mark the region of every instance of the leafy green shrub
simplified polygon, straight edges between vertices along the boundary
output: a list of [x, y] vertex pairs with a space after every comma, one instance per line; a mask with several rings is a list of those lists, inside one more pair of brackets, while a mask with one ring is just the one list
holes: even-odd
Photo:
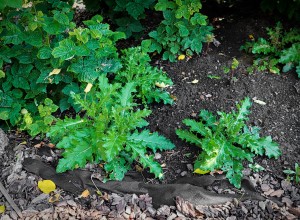
[[208, 42], [213, 35], [211, 33], [212, 27], [207, 25], [207, 16], [203, 15], [199, 12], [202, 7], [202, 5], [199, 0], [178, 0], [174, 1], [164, 0], [159, 0], [155, 6], [155, 10], [164, 12], [163, 13], [164, 20], [162, 21], [157, 29], [149, 33], [151, 39], [145, 40], [143, 44], [149, 46], [149, 52], [155, 52], [161, 53], [163, 50], [163, 59], [166, 60], [175, 61], [178, 54], [186, 53], [188, 55], [195, 53], [199, 54], [202, 50], [203, 42]]
[[300, 79], [300, 30], [296, 28], [292, 29], [289, 31], [284, 31], [281, 23], [279, 21], [274, 29], [267, 28], [269, 39], [260, 38], [256, 41], [247, 42], [241, 49], [256, 55], [256, 60], [255, 58], [254, 64], [249, 70], [249, 72], [253, 72], [256, 69], [260, 71], [268, 70], [273, 73], [280, 74], [280, 69], [277, 64], [284, 64], [282, 71], [287, 72], [296, 67], [296, 71]]
[[173, 101], [168, 93], [156, 87], [156, 83], [164, 84], [165, 86], [174, 84], [172, 82], [163, 71], [151, 66], [149, 62], [151, 61], [149, 55], [139, 47], [123, 50], [121, 59], [122, 67], [117, 73], [115, 78], [116, 82], [134, 82], [137, 86], [137, 98], [141, 99], [144, 104], [163, 101], [165, 105], [166, 104], [172, 104]]
[[275, 12], [277, 11], [282, 14], [286, 15], [289, 19], [293, 19], [299, 21], [300, 21], [300, 0], [262, 0], [261, 3], [261, 7], [263, 11], [273, 12], [274, 10]]
[[[0, 119], [10, 122], [13, 126], [18, 125], [21, 130], [27, 130], [30, 135], [34, 136], [40, 133], [47, 133], [53, 142], [58, 142], [58, 147], [65, 150], [57, 168], [58, 173], [78, 167], [82, 167], [88, 162], [104, 162], [106, 171], [110, 174], [110, 179], [121, 180], [135, 159], [157, 177], [162, 178], [162, 170], [160, 166], [147, 151], [170, 149], [174, 147], [171, 142], [155, 133], [151, 134], [148, 130], [140, 130], [149, 123], [144, 119], [152, 112], [146, 109], [140, 110], [137, 104], [142, 101], [146, 104], [154, 101], [168, 103], [172, 102], [168, 93], [156, 87], [156, 83], [172, 84], [171, 80], [161, 71], [149, 65], [150, 57], [140, 48], [131, 48], [123, 51], [122, 55], [117, 51], [116, 42], [125, 37], [124, 33], [111, 31], [109, 25], [102, 23], [103, 19], [100, 15], [94, 16], [91, 20], [83, 21], [84, 26], [77, 28], [73, 20], [73, 10], [67, 2], [56, 0], [31, 2], [16, 10], [4, 6], [3, 18], [0, 23]], [[75, 118], [57, 119], [52, 114], [58, 110], [62, 111], [72, 108], [85, 116]], [[7, 6], [16, 6], [9, 3]]]
[[248, 118], [247, 117], [251, 103], [249, 98], [245, 98], [237, 107], [238, 111], [230, 113], [218, 112], [219, 119], [211, 113], [203, 109], [199, 114], [200, 120], [199, 122], [189, 119], [185, 119], [182, 123], [190, 127], [190, 131], [178, 129], [176, 130], [176, 134], [182, 139], [199, 147], [203, 150], [197, 159], [194, 165], [194, 170], [199, 169], [203, 171], [214, 171], [220, 169], [226, 173], [226, 176], [234, 186], [240, 188], [243, 168], [243, 162], [245, 159], [252, 162], [255, 155], [265, 155], [271, 158], [271, 157], [278, 158], [281, 153], [277, 143], [273, 142], [271, 136], [263, 137], [259, 136], [259, 127], [248, 127], [245, 122]]
[[105, 16], [109, 17], [112, 21], [112, 22], [118, 26], [117, 30], [125, 33], [127, 38], [133, 36], [131, 35], [138, 37], [141, 31], [145, 30], [140, 21], [146, 17], [145, 10], [153, 7], [155, 0], [96, 0], [98, 1], [92, 0], [83, 0], [88, 10], [95, 11], [105, 8], [101, 13]]
[[57, 121], [48, 134], [52, 140], [58, 142], [57, 148], [65, 149], [63, 156], [57, 167], [57, 172], [62, 172], [79, 167], [84, 167], [87, 161], [94, 162], [105, 162], [105, 170], [110, 173], [110, 179], [121, 180], [130, 167], [133, 161], [138, 161], [143, 167], [148, 168], [156, 177], [161, 178], [163, 177], [161, 166], [153, 160], [153, 155], [148, 155], [147, 150], [154, 152], [158, 150], [165, 150], [172, 149], [174, 146], [171, 142], [156, 133], [151, 134], [147, 129], [140, 132], [136, 128], [141, 128], [148, 125], [144, 118], [152, 112], [146, 109], [141, 110], [136, 108], [136, 104], [133, 99], [133, 95], [136, 91], [136, 86], [134, 82], [127, 83], [123, 86], [117, 83], [110, 84], [105, 76], [103, 75], [99, 77], [99, 83], [88, 94], [73, 94], [76, 103], [85, 111], [84, 117], [68, 118]]
[[289, 181], [293, 181], [294, 179], [297, 184], [300, 183], [300, 167], [298, 163], [295, 163], [295, 167], [294, 165], [295, 169], [294, 170], [288, 169], [283, 171], [286, 175], [287, 173], [287, 180]]

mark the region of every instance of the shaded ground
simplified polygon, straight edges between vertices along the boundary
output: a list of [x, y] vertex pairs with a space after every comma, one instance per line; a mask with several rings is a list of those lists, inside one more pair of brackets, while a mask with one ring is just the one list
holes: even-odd
[[[195, 117], [202, 108], [215, 112], [220, 111], [228, 112], [235, 108], [235, 104], [247, 96], [266, 102], [266, 106], [253, 103], [249, 124], [261, 127], [263, 135], [271, 135], [280, 145], [283, 153], [279, 160], [271, 160], [264, 158], [257, 158], [256, 162], [264, 167], [265, 171], [258, 173], [254, 173], [249, 169], [245, 169], [245, 176], [251, 180], [259, 192], [267, 198], [265, 202], [251, 201], [240, 202], [236, 201], [220, 206], [202, 207], [203, 217], [207, 218], [234, 219], [296, 219], [300, 217], [300, 203], [299, 186], [285, 181], [283, 170], [294, 167], [295, 162], [300, 162], [300, 83], [293, 72], [280, 75], [275, 75], [268, 73], [256, 73], [252, 75], [247, 74], [245, 67], [251, 63], [251, 58], [238, 50], [251, 33], [256, 37], [264, 33], [265, 27], [274, 25], [269, 16], [265, 18], [260, 14], [256, 13], [252, 16], [246, 15], [233, 16], [229, 14], [224, 15], [222, 19], [218, 18], [214, 19], [214, 26], [218, 27], [215, 33], [221, 44], [218, 48], [212, 46], [207, 55], [172, 64], [165, 62], [155, 63], [165, 70], [173, 80], [174, 86], [168, 89], [177, 100], [173, 106], [156, 105], [152, 107], [153, 112], [149, 119], [151, 131], [157, 131], [170, 139], [176, 146], [175, 150], [157, 154], [156, 158], [163, 164], [166, 178], [163, 182], [167, 183], [181, 176], [192, 176], [192, 163], [201, 150], [178, 139], [174, 129], [182, 127], [182, 119]], [[9, 136], [10, 144], [0, 158], [0, 180], [23, 212], [27, 219], [118, 219], [135, 219], [184, 219], [191, 217], [180, 208], [163, 206], [160, 210], [154, 210], [151, 206], [151, 199], [146, 196], [139, 197], [134, 195], [119, 196], [115, 194], [105, 194], [101, 197], [94, 195], [87, 198], [83, 198], [60, 191], [61, 196], [58, 202], [48, 203], [48, 197], [44, 196], [37, 188], [38, 177], [23, 170], [21, 164], [24, 157], [36, 157], [51, 162], [57, 159], [58, 152], [54, 149], [50, 150], [46, 143], [43, 151], [32, 147], [43, 140], [33, 139], [25, 135], [12, 132]], [[230, 75], [223, 74], [223, 66], [230, 66], [233, 56], [241, 63], [238, 69], [234, 74], [238, 81], [233, 82]], [[4, 203], [8, 211], [1, 215], [0, 219], [20, 219], [0, 192], [0, 205]], [[214, 185], [208, 189], [220, 193], [225, 191]], [[145, 182], [157, 182], [144, 172]], [[222, 79], [209, 79], [208, 75], [220, 76]], [[227, 193], [234, 193], [233, 189], [227, 189]], [[194, 79], [199, 81], [195, 84], [191, 83]], [[96, 169], [91, 164], [88, 169]]]

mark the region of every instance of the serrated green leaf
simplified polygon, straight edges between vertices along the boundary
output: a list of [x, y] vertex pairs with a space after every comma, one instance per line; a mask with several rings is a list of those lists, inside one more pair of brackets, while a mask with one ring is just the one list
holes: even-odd
[[205, 125], [201, 122], [197, 122], [194, 120], [189, 119], [185, 119], [184, 121], [183, 119], [183, 123], [188, 126], [190, 126], [190, 130], [193, 131], [194, 131], [202, 135], [203, 136], [208, 136], [208, 137], [212, 136], [212, 134], [211, 130], [207, 127], [205, 127]]
[[176, 133], [179, 137], [180, 139], [185, 140], [190, 143], [194, 144], [200, 147], [201, 147], [202, 143], [201, 138], [200, 140], [197, 136], [190, 132], [183, 130], [178, 129], [177, 128]]
[[81, 138], [80, 142], [74, 143], [73, 147], [65, 150], [63, 154], [64, 158], [60, 159], [56, 168], [56, 172], [60, 173], [64, 172], [68, 170], [72, 170], [78, 167], [83, 167], [86, 165], [87, 161], [91, 161], [93, 160], [92, 153], [93, 155], [92, 148], [92, 147], [89, 142], [85, 141]]
[[281, 151], [278, 144], [272, 141], [272, 138], [270, 136], [266, 136], [268, 137], [262, 138], [259, 141], [260, 145], [264, 147], [266, 156], [268, 156], [270, 158], [275, 157], [273, 158], [278, 159], [281, 154]]
[[133, 98], [132, 93], [136, 92], [136, 84], [133, 82], [129, 82], [131, 83], [127, 83], [121, 91], [121, 93], [119, 97], [119, 98], [121, 101], [121, 106], [126, 107], [131, 107], [133, 103], [132, 104], [133, 100], [132, 100]]
[[137, 144], [141, 144], [142, 146], [150, 148], [153, 152], [156, 152], [158, 150], [162, 151], [163, 150], [170, 150], [174, 148], [175, 146], [169, 140], [162, 136], [158, 135], [157, 131], [151, 134], [149, 130], [143, 130], [143, 131], [139, 133], [137, 132], [134, 133], [127, 139]]
[[151, 169], [150, 170], [150, 172], [154, 174], [156, 178], [163, 178], [162, 168], [158, 162], [154, 161], [154, 159], [153, 155], [150, 156], [146, 154], [146, 149], [140, 145], [136, 143], [129, 142], [128, 144], [127, 142], [126, 149], [127, 151], [131, 150], [133, 154], [133, 158], [137, 159], [143, 166], [143, 167]]
[[114, 159], [119, 153], [123, 148], [123, 146], [126, 141], [126, 136], [117, 133], [113, 131], [109, 131], [103, 141], [104, 141], [103, 148], [105, 149], [104, 156], [105, 154], [105, 158], [102, 158], [109, 162], [110, 161], [114, 160]]
[[124, 177], [127, 172], [130, 168], [126, 162], [124, 158], [118, 158], [116, 159], [111, 161], [105, 164], [104, 169], [111, 174], [109, 174], [110, 180], [116, 180], [121, 181]]

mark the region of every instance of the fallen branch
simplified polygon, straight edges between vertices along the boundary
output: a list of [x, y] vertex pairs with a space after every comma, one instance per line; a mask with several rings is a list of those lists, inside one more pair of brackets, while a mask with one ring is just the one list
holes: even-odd
[[4, 196], [8, 202], [12, 207], [19, 217], [21, 218], [23, 217], [21, 211], [10, 196], [7, 191], [4, 187], [0, 181], [0, 190], [1, 192]]

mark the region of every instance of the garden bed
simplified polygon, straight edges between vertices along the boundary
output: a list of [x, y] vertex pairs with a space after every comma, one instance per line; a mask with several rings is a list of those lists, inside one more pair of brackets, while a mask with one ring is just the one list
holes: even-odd
[[[213, 112], [221, 111], [228, 112], [235, 109], [235, 104], [248, 96], [252, 101], [257, 100], [263, 101], [265, 105], [253, 103], [250, 114], [248, 124], [260, 127], [264, 136], [271, 135], [274, 141], [278, 142], [282, 151], [282, 155], [278, 160], [261, 157], [257, 157], [254, 161], [266, 169], [258, 173], [253, 173], [250, 168], [246, 169], [244, 175], [252, 181], [257, 191], [265, 197], [266, 201], [255, 201], [247, 200], [242, 202], [237, 200], [227, 204], [207, 207], [202, 207], [202, 215], [197, 212], [183, 215], [175, 206], [163, 206], [156, 210], [151, 207], [151, 198], [144, 196], [107, 194], [103, 192], [103, 196], [92, 195], [86, 198], [82, 198], [64, 191], [59, 192], [60, 198], [57, 202], [49, 203], [48, 197], [41, 193], [37, 187], [37, 181], [39, 177], [22, 170], [22, 162], [25, 157], [41, 158], [45, 161], [56, 164], [57, 155], [55, 150], [50, 148], [47, 141], [29, 137], [25, 134], [13, 132], [8, 134], [9, 143], [0, 159], [0, 167], [1, 173], [0, 180], [23, 213], [24, 218], [35, 219], [97, 219], [118, 219], [130, 218], [145, 219], [180, 219], [201, 217], [206, 218], [237, 219], [296, 219], [300, 217], [300, 186], [287, 181], [283, 170], [294, 168], [294, 164], [300, 161], [300, 110], [299, 106], [300, 94], [300, 83], [294, 71], [278, 75], [269, 73], [259, 72], [249, 75], [245, 68], [252, 64], [252, 58], [239, 50], [240, 46], [248, 39], [249, 35], [259, 36], [265, 34], [265, 28], [275, 24], [267, 18], [263, 18], [258, 12], [250, 16], [243, 17], [243, 15], [234, 16], [230, 14], [214, 18], [214, 22], [216, 39], [221, 43], [219, 47], [211, 45], [206, 54], [201, 56], [197, 56], [174, 63], [156, 61], [155, 65], [162, 68], [174, 82], [174, 86], [166, 88], [172, 95], [175, 101], [174, 105], [151, 105], [152, 115], [148, 118], [150, 131], [157, 131], [171, 140], [176, 146], [175, 150], [156, 153], [155, 157], [163, 166], [165, 179], [160, 182], [154, 179], [146, 170], [142, 172], [144, 182], [156, 184], [169, 183], [180, 177], [189, 177], [193, 175], [191, 166], [201, 150], [180, 140], [175, 133], [175, 129], [183, 127], [182, 120], [186, 118], [196, 118], [201, 109], [206, 109]], [[0, 204], [4, 203], [7, 209], [5, 213], [0, 215], [0, 219], [20, 219], [0, 192]], [[225, 74], [222, 68], [230, 66], [233, 58], [237, 59], [240, 63], [232, 78], [232, 74]], [[222, 193], [220, 186], [214, 185], [207, 188], [217, 193]], [[89, 170], [99, 170], [90, 165]], [[40, 147], [41, 140], [46, 143]], [[230, 187], [230, 194], [234, 192]]]

